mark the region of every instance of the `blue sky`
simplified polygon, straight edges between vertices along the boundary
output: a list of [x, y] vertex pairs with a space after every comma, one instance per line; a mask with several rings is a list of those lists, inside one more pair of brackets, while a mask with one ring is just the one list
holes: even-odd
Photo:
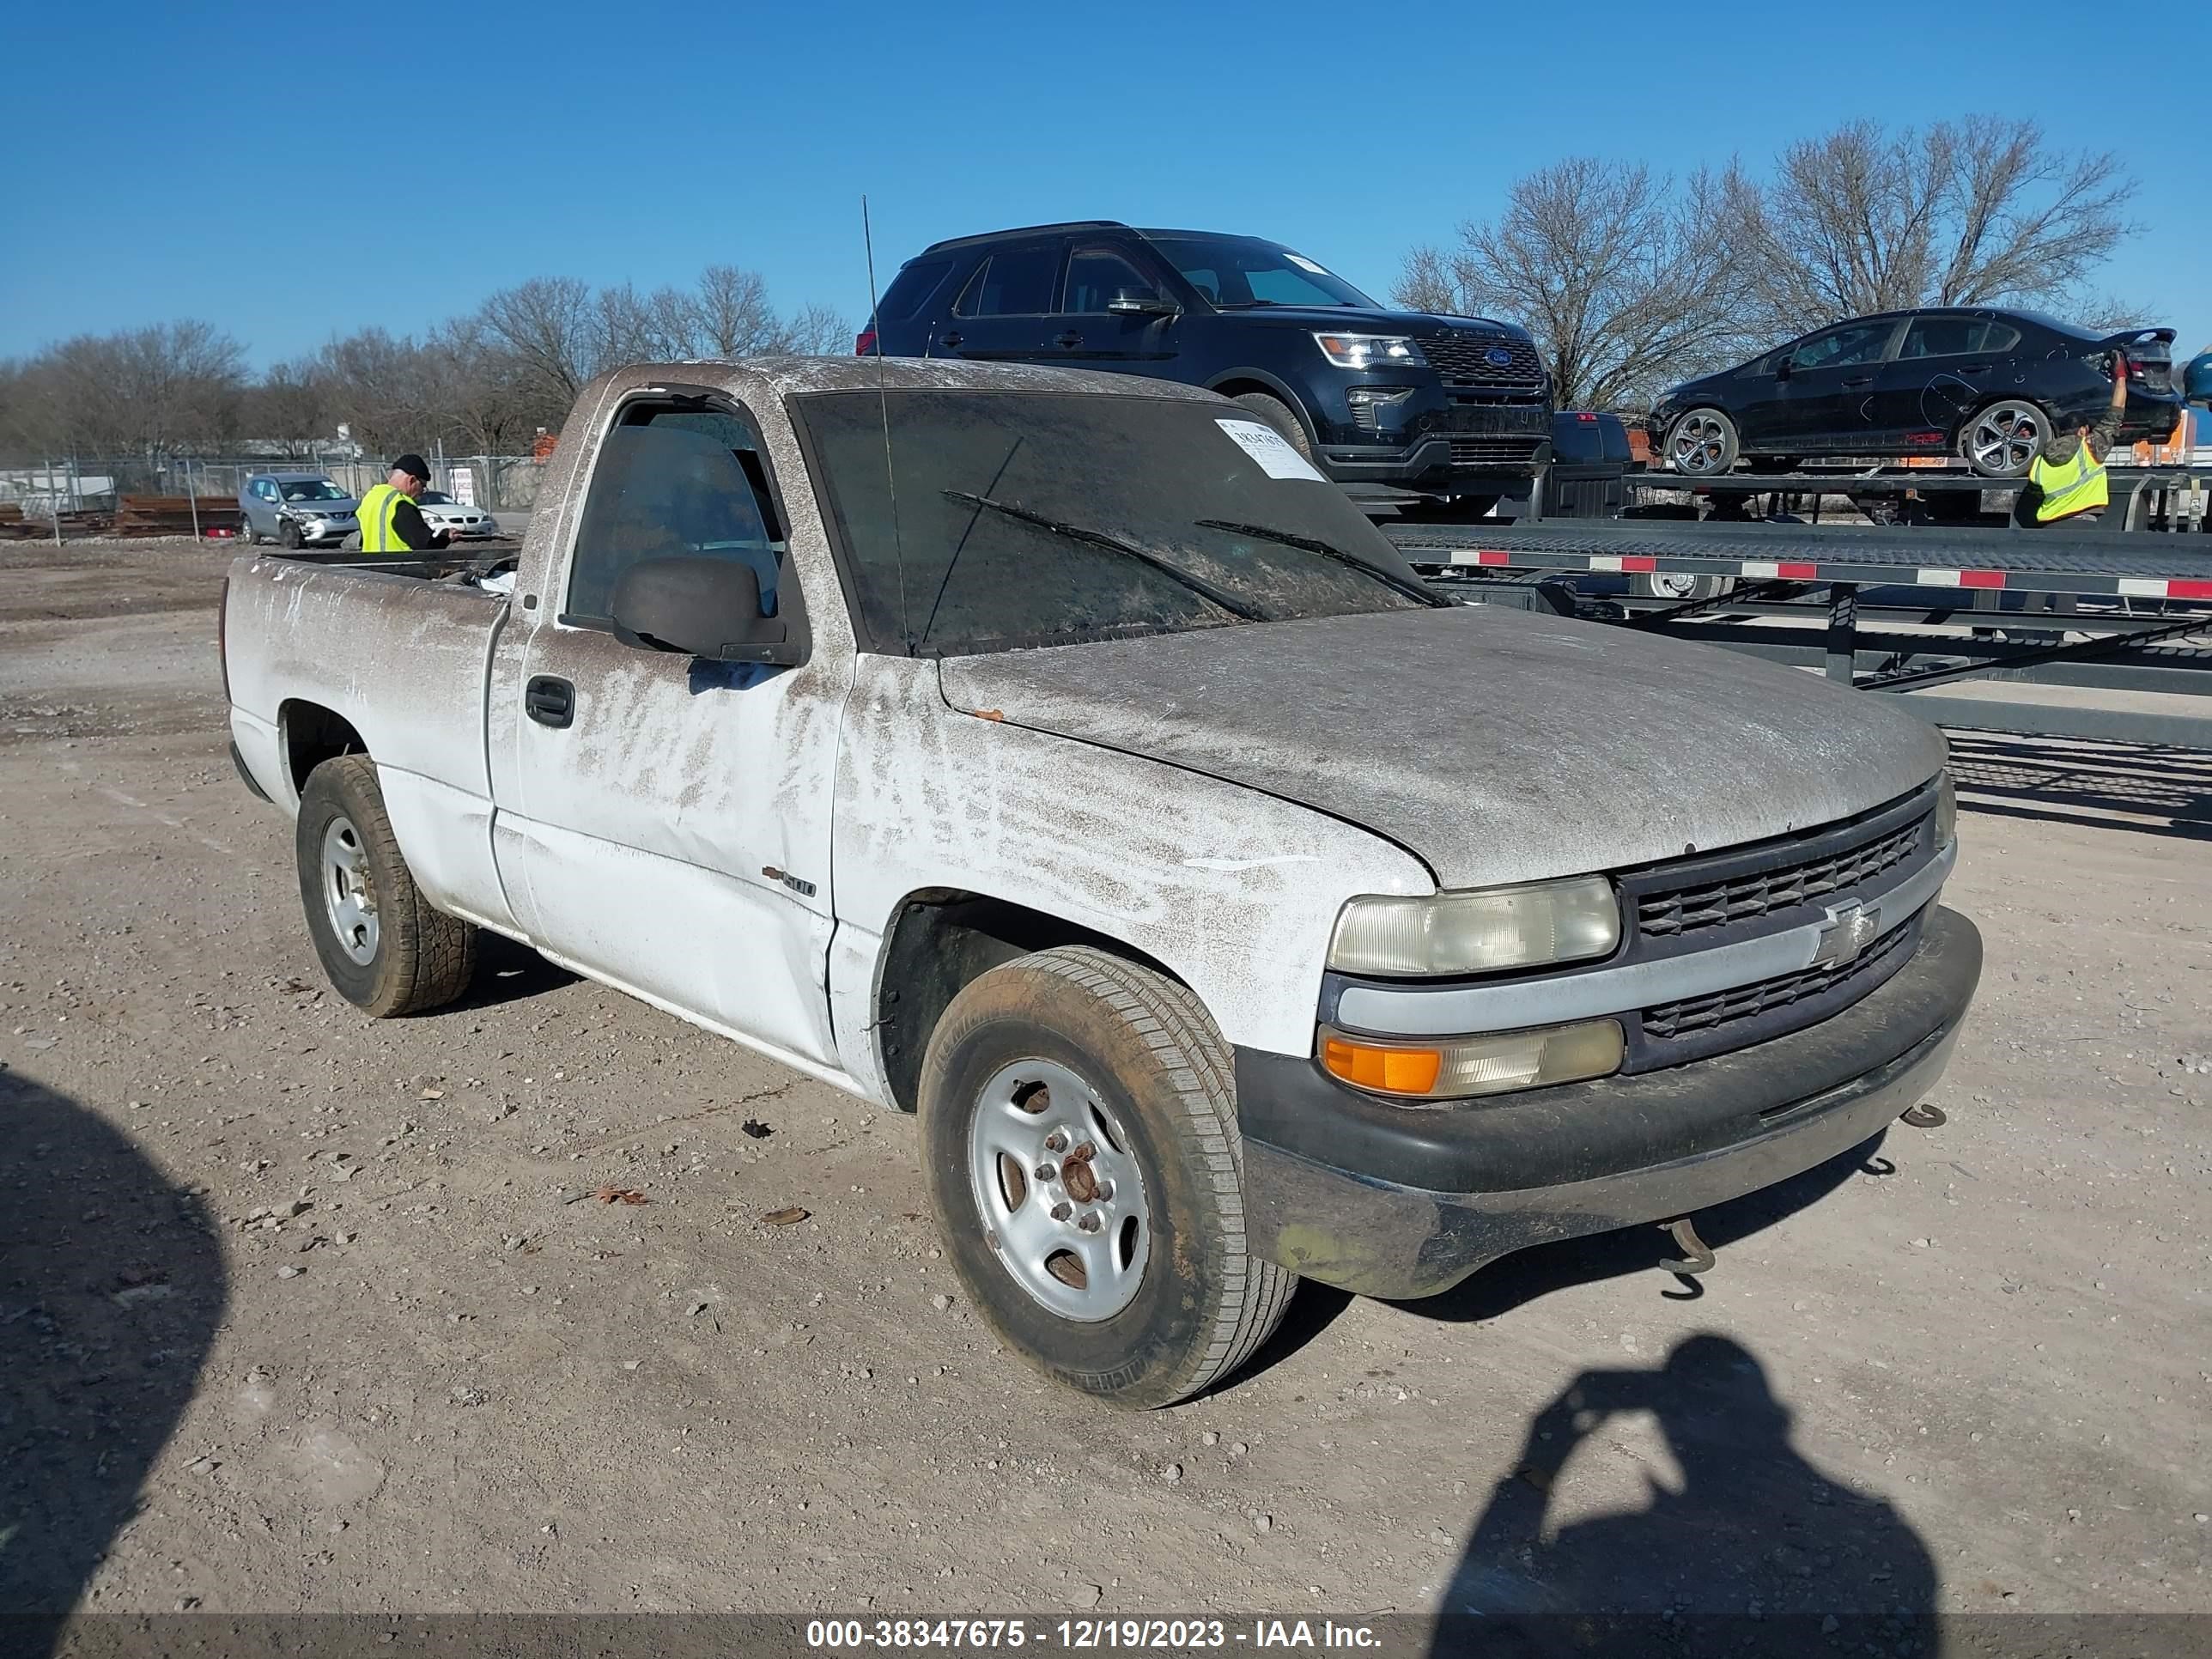
[[[1966, 8], [1916, 7], [1906, 21], [1860, 24], [1833, 8], [1711, 8], [1689, 15], [1645, 6], [1118, 6], [831, 4], [420, 6], [326, 12], [109, 0], [97, 8], [30, 9], [9, 26], [9, 233], [0, 246], [0, 356], [70, 335], [188, 315], [217, 323], [265, 364], [369, 323], [412, 332], [532, 275], [682, 283], [714, 261], [758, 269], [783, 307], [821, 300], [858, 320], [867, 309], [857, 198], [872, 198], [879, 276], [931, 239], [1001, 226], [1086, 216], [1262, 234], [1284, 240], [1382, 294], [1407, 247], [1494, 210], [1513, 176], [1571, 152], [1632, 158], [1676, 171], [1739, 154], [1759, 167], [1785, 142], [1863, 115], [1903, 125], [1985, 112], [2035, 116], [2059, 144], [2120, 148], [2143, 185], [2135, 212], [2144, 225], [2102, 284], [2181, 329], [2180, 354], [2212, 343], [2212, 223], [2177, 88], [2188, 85], [2179, 21], [2129, 24], [2128, 72], [2103, 40], [2052, 73], [2051, 44], [2099, 27], [2094, 11], [2027, 0], [1991, 18]], [[37, 233], [41, 198], [59, 204], [51, 251]]]

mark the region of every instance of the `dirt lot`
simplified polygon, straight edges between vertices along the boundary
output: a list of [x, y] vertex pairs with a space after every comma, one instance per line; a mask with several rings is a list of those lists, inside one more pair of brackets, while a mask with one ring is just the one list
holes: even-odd
[[1523, 1255], [1431, 1304], [1354, 1303], [1310, 1286], [1260, 1364], [1210, 1398], [1152, 1416], [1116, 1414], [1046, 1384], [994, 1345], [962, 1299], [924, 1214], [912, 1126], [511, 949], [494, 953], [469, 1003], [432, 1018], [373, 1024], [325, 988], [301, 922], [288, 824], [237, 784], [223, 750], [212, 609], [225, 556], [177, 543], [66, 550], [0, 545], [0, 1602], [126, 1610], [1383, 1611], [1554, 1605], [1729, 1612], [2212, 1611], [2212, 866], [2203, 836], [2212, 763], [1962, 741], [1970, 811], [1952, 901], [1984, 927], [1989, 963], [1979, 1007], [1937, 1102], [1950, 1119], [1698, 1219], [1721, 1260], [1691, 1294], [1654, 1266], [1667, 1242], [1653, 1229]]

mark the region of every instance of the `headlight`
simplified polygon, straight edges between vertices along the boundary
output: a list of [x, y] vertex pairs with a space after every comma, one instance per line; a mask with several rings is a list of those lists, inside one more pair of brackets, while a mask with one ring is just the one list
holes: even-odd
[[1425, 897], [1371, 896], [1349, 900], [1339, 917], [1328, 955], [1328, 967], [1348, 973], [1407, 977], [1471, 975], [1610, 955], [1620, 938], [1620, 907], [1611, 883], [1602, 877], [1589, 877], [1439, 894]]
[[1954, 781], [1947, 768], [1939, 777], [1935, 817], [1936, 844], [1939, 848], [1954, 842], [1957, 837], [1957, 803]]
[[1336, 366], [1353, 370], [1395, 365], [1425, 366], [1425, 358], [1410, 337], [1367, 334], [1316, 333], [1313, 337], [1328, 359]]
[[1622, 1026], [1609, 1018], [1553, 1027], [1412, 1042], [1386, 1042], [1322, 1028], [1318, 1036], [1318, 1057], [1325, 1071], [1359, 1089], [1406, 1101], [1455, 1099], [1495, 1094], [1607, 1075], [1619, 1069], [1625, 1050]]

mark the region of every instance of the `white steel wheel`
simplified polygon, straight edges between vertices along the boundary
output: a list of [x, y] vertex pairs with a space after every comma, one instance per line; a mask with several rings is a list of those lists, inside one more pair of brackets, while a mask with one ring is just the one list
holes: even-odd
[[1127, 1149], [1128, 1139], [1097, 1091], [1069, 1067], [1039, 1058], [1005, 1066], [983, 1085], [970, 1125], [969, 1178], [996, 1257], [1020, 1288], [1049, 1311], [1073, 1322], [1095, 1322], [1117, 1315], [1133, 1300], [1146, 1270], [1152, 1236], [1141, 1170]]

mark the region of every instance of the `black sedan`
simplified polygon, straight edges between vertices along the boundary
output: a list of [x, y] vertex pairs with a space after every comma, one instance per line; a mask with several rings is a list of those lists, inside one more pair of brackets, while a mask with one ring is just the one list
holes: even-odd
[[2130, 378], [2121, 442], [2166, 439], [2184, 406], [2172, 379], [2172, 328], [2142, 329], [2102, 336], [2030, 311], [1944, 308], [1880, 313], [1832, 325], [1797, 338], [1737, 368], [1678, 386], [1658, 400], [1650, 425], [1660, 464], [1689, 475], [1728, 473], [1741, 458], [1761, 470], [1788, 470], [1814, 455], [1881, 456], [1954, 455], [1985, 477], [2024, 476], [2047, 434], [2100, 418], [2111, 399], [2112, 354], [2125, 353]]

